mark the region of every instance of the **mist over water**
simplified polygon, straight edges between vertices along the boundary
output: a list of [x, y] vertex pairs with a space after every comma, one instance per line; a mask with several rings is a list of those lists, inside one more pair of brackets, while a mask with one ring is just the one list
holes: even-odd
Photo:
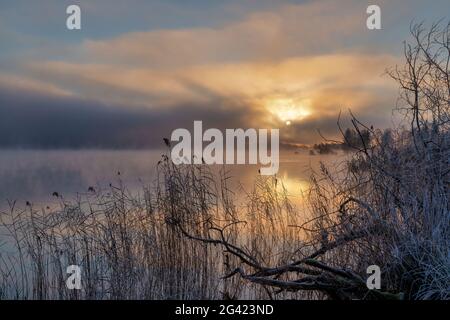
[[117, 181], [119, 172], [121, 173], [120, 178], [128, 185], [132, 187], [138, 184], [140, 179], [148, 182], [153, 174], [155, 165], [162, 151], [116, 151], [94, 150], [69, 150], [47, 151], [21, 150], [1, 150], [0, 155], [0, 199], [3, 203], [7, 199], [20, 201], [32, 201], [44, 204], [55, 200], [51, 195], [55, 191], [67, 198], [75, 196], [77, 192], [86, 192], [90, 186], [99, 187], [104, 187]]
[[[17, 200], [18, 205], [23, 206], [27, 200], [38, 206], [54, 203], [58, 200], [51, 196], [56, 191], [66, 199], [76, 198], [77, 193], [85, 193], [91, 185], [97, 189], [107, 188], [110, 183], [114, 184], [121, 180], [130, 191], [137, 190], [144, 185], [148, 185], [154, 182], [156, 175], [156, 165], [166, 151], [162, 150], [135, 150], [129, 151], [118, 150], [0, 150], [0, 208], [4, 208], [7, 204], [7, 200]], [[332, 155], [322, 156], [310, 156], [307, 151], [302, 151], [296, 153], [292, 151], [283, 151], [280, 156], [280, 169], [277, 175], [295, 201], [307, 187], [311, 169], [317, 170], [319, 161], [329, 162], [337, 157]], [[250, 189], [252, 181], [258, 174], [259, 165], [227, 165], [226, 169], [231, 178], [231, 188], [235, 189], [242, 187]]]

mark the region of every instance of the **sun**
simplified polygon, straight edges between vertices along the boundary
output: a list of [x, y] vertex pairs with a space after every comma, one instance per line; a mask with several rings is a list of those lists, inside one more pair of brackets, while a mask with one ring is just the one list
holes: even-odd
[[303, 119], [312, 113], [309, 111], [308, 104], [309, 104], [307, 100], [298, 100], [291, 98], [278, 98], [274, 99], [269, 99], [266, 104], [267, 108], [269, 112], [277, 117], [280, 121], [284, 122], [287, 126], [291, 125], [293, 121], [298, 121]]

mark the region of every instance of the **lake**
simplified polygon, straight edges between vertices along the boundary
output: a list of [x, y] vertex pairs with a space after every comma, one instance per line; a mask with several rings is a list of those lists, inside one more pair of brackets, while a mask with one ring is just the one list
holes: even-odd
[[[164, 150], [16, 150], [0, 150], [0, 207], [4, 208], [8, 200], [17, 200], [19, 206], [24, 205], [26, 201], [32, 202], [34, 206], [43, 206], [55, 203], [56, 199], [51, 195], [56, 191], [66, 199], [76, 198], [77, 193], [85, 193], [90, 186], [100, 189], [108, 187], [110, 183], [117, 183], [120, 178], [131, 191], [138, 190], [140, 186], [150, 184], [155, 180], [156, 165]], [[339, 161], [340, 156], [332, 155], [310, 156], [307, 150], [295, 151], [282, 151], [280, 157], [280, 168], [277, 175], [283, 183], [293, 200], [299, 197], [303, 191], [307, 189], [311, 170], [317, 170], [320, 161], [330, 164], [334, 161]], [[259, 165], [227, 165], [226, 169], [232, 177], [232, 188], [250, 188], [253, 181], [258, 174]]]

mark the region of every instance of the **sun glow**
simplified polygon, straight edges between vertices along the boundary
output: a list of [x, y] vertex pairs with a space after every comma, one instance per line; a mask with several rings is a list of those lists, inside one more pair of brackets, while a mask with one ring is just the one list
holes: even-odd
[[268, 111], [277, 117], [282, 121], [289, 125], [294, 121], [302, 120], [306, 117], [311, 114], [308, 107], [308, 101], [304, 100], [297, 100], [289, 98], [278, 98], [269, 100], [266, 104]]

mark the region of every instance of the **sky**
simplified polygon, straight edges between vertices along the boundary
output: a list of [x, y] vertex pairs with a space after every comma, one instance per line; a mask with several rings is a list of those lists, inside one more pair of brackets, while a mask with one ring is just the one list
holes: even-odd
[[[337, 135], [337, 119], [340, 111], [347, 118], [349, 109], [361, 120], [376, 127], [385, 128], [392, 125], [392, 110], [397, 105], [398, 85], [386, 75], [386, 70], [402, 63], [403, 40], [409, 40], [409, 26], [413, 21], [430, 23], [449, 18], [450, 4], [448, 0], [425, 1], [417, 0], [363, 1], [359, 0], [276, 1], [262, 0], [163, 0], [139, 1], [93, 0], [87, 1], [45, 0], [38, 1], [0, 0], [0, 148], [161, 148], [162, 137], [167, 137], [176, 128], [192, 128], [194, 120], [202, 120], [205, 128], [279, 128], [282, 142], [290, 144], [310, 144], [322, 141], [318, 131], [331, 138]], [[67, 30], [66, 25], [66, 6], [77, 3], [81, 8], [82, 30]], [[382, 30], [368, 30], [366, 26], [366, 7], [375, 3], [381, 7]]]

